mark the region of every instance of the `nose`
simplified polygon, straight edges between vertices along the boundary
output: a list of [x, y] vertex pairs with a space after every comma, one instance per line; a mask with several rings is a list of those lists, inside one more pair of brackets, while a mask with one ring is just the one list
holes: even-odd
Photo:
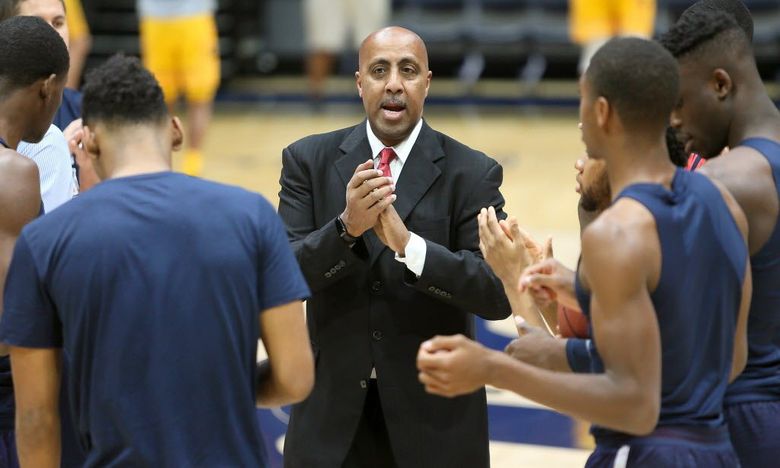
[[394, 95], [399, 93], [403, 91], [403, 87], [402, 82], [400, 71], [394, 68], [390, 73], [387, 80], [385, 89], [389, 93]]

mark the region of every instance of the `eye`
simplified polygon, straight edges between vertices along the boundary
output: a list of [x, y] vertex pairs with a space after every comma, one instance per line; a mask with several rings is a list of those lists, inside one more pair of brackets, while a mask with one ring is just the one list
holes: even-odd
[[384, 74], [386, 72], [386, 68], [383, 66], [378, 66], [374, 68], [373, 67], [372, 72], [373, 74], [378, 75]]

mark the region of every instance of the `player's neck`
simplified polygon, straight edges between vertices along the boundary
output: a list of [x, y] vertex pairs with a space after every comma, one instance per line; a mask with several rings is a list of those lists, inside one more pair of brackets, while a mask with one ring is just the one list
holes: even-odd
[[728, 141], [729, 147], [734, 147], [747, 138], [762, 137], [780, 141], [780, 112], [763, 89], [759, 92], [755, 92], [750, 94], [737, 103], [729, 133]]
[[6, 114], [0, 109], [0, 137], [9, 148], [16, 150], [22, 139], [22, 133], [19, 127], [17, 118], [15, 120], [13, 115]]
[[616, 146], [607, 159], [607, 172], [612, 190], [613, 197], [617, 196], [625, 187], [638, 183], [647, 183], [660, 184], [670, 188], [675, 169], [669, 158], [665, 140], [661, 139], [644, 141], [640, 139], [628, 138]]
[[171, 151], [170, 142], [159, 134], [152, 132], [128, 132], [115, 138], [103, 153], [102, 158], [103, 170], [107, 179], [152, 173], [170, 171]]

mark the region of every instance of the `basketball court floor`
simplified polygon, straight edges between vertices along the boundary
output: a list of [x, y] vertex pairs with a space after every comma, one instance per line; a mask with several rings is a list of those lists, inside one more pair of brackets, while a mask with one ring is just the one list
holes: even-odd
[[[576, 211], [577, 196], [574, 191], [574, 163], [584, 150], [577, 127], [577, 111], [573, 107], [541, 111], [520, 110], [509, 107], [486, 109], [450, 105], [428, 106], [424, 117], [432, 127], [484, 152], [500, 162], [504, 168], [503, 194], [507, 202], [505, 211], [519, 218], [522, 225], [540, 241], [549, 235], [553, 236], [555, 256], [568, 265], [574, 266], [579, 252], [578, 225]], [[274, 205], [278, 204], [278, 196], [282, 149], [292, 142], [309, 134], [326, 132], [360, 123], [365, 116], [359, 103], [327, 106], [317, 112], [303, 105], [259, 104], [219, 104], [206, 144], [204, 178], [238, 185], [265, 195]], [[583, 466], [588, 454], [589, 439], [586, 426], [541, 406], [512, 394], [489, 388], [488, 393], [492, 467], [570, 467]], [[281, 449], [287, 420], [288, 408], [276, 410], [258, 410], [258, 417], [265, 435], [271, 466], [281, 466]], [[501, 350], [516, 333], [512, 321], [488, 322], [478, 320], [478, 339], [487, 346]]]

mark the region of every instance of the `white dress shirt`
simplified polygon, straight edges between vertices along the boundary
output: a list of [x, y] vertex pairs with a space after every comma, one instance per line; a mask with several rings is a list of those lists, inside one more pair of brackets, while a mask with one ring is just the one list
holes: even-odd
[[72, 158], [65, 138], [61, 130], [52, 124], [42, 140], [35, 144], [21, 141], [17, 149], [18, 153], [34, 161], [38, 167], [40, 182], [40, 190], [45, 212], [49, 213], [78, 194], [78, 187], [75, 177], [75, 171], [72, 164]]
[[[401, 257], [396, 252], [395, 259], [402, 263], [419, 278], [422, 274], [424, 267], [427, 250], [426, 244], [424, 240], [413, 232], [410, 232], [410, 238], [405, 248], [405, 256]], [[415, 126], [407, 138], [397, 145], [392, 147], [397, 156], [390, 163], [390, 168], [394, 184], [397, 184], [404, 165], [418, 137], [421, 130], [423, 121], [420, 119]], [[373, 132], [367, 119], [366, 124], [367, 134], [373, 157], [375, 168], [378, 168], [380, 161], [380, 152], [385, 146]]]

